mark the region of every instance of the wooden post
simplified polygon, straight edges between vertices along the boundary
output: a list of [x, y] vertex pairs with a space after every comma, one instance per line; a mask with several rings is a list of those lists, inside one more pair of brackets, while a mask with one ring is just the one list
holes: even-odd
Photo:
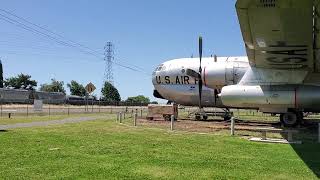
[[68, 117], [70, 114], [70, 109], [69, 104], [67, 109], [68, 111]]
[[174, 117], [175, 119], [174, 115], [171, 115], [171, 125], [170, 128], [172, 132], [174, 129]]
[[122, 112], [120, 112], [119, 115], [120, 119], [119, 117], [119, 123], [122, 123]]
[[133, 108], [131, 111], [131, 118], [133, 118]]
[[293, 135], [291, 131], [290, 131], [286, 134], [288, 134], [288, 142], [292, 142], [293, 140]]
[[124, 112], [123, 114], [123, 118], [125, 121], [126, 117], [126, 112]]
[[267, 140], [267, 134], [266, 136], [267, 132], [265, 131], [263, 131], [261, 132], [262, 140]]
[[134, 115], [134, 126], [137, 126], [137, 116], [138, 116], [136, 112]]
[[116, 123], [117, 122], [119, 121], [119, 113], [117, 113]]
[[231, 136], [234, 136], [235, 134], [235, 119], [233, 116], [231, 119]]
[[141, 116], [140, 116], [141, 118], [143, 114], [143, 110], [141, 108]]

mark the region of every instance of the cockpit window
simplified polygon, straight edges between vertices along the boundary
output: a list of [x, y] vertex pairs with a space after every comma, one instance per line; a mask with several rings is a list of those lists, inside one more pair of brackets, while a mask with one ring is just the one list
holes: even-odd
[[158, 71], [162, 71], [166, 69], [164, 65], [162, 64], [158, 66], [155, 70], [155, 72]]

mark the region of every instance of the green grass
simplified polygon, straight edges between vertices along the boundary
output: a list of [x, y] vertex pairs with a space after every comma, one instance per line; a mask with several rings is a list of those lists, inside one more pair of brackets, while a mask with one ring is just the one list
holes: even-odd
[[[33, 128], [17, 129], [6, 132], [0, 132], [0, 160], [0, 179], [58, 179], [62, 178], [71, 179], [187, 179], [317, 179], [313, 172], [319, 173], [320, 161], [317, 157], [320, 146], [311, 144], [293, 147], [289, 145], [269, 144], [254, 143], [239, 137], [232, 137], [221, 135], [189, 133], [183, 132], [170, 132], [159, 129], [135, 128], [130, 126], [117, 124], [112, 120], [99, 120], [87, 122], [52, 126], [42, 128]], [[309, 154], [303, 159], [296, 153], [295, 149]]]

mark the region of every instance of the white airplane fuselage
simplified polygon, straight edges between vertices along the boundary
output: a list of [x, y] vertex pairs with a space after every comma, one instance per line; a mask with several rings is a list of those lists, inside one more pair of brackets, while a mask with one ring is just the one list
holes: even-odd
[[[319, 84], [320, 78], [320, 74], [306, 73], [303, 71], [277, 70], [252, 68], [249, 64], [247, 57], [221, 57], [215, 58], [212, 57], [208, 58], [204, 58], [202, 62], [202, 79], [203, 83], [202, 96], [202, 106], [207, 107], [222, 107], [248, 109], [256, 109], [266, 113], [285, 113], [293, 109], [305, 112], [320, 112], [320, 88]], [[182, 105], [195, 106], [199, 106], [199, 91], [198, 80], [185, 74], [188, 68], [198, 72], [199, 66], [199, 58], [185, 58], [167, 61], [157, 67], [153, 73], [153, 77], [152, 81], [155, 89], [154, 93], [155, 97], [165, 99]]]
[[[195, 71], [199, 71], [199, 58], [185, 58], [183, 59], [177, 59], [165, 62], [157, 67], [153, 73], [153, 77], [152, 81], [155, 89], [155, 95], [156, 97], [165, 99], [182, 105], [197, 106], [199, 102], [198, 80], [186, 74], [186, 69], [191, 69]], [[215, 88], [219, 92], [225, 86], [237, 84], [239, 82], [250, 66], [247, 57], [219, 57], [217, 58], [211, 57], [209, 58], [203, 58], [202, 63], [202, 77], [203, 81], [202, 98], [202, 105], [205, 107], [225, 107], [222, 103], [220, 98], [214, 92]]]

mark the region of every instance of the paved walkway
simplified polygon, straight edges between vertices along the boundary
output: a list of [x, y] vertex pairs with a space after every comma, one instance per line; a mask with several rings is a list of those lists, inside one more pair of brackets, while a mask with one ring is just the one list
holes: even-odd
[[37, 122], [21, 123], [5, 125], [0, 125], [0, 130], [5, 130], [19, 128], [36, 127], [46, 126], [51, 125], [56, 125], [70, 123], [76, 123], [85, 121], [89, 121], [96, 120], [102, 117], [77, 117], [75, 118], [68, 118], [61, 120], [42, 121]]

